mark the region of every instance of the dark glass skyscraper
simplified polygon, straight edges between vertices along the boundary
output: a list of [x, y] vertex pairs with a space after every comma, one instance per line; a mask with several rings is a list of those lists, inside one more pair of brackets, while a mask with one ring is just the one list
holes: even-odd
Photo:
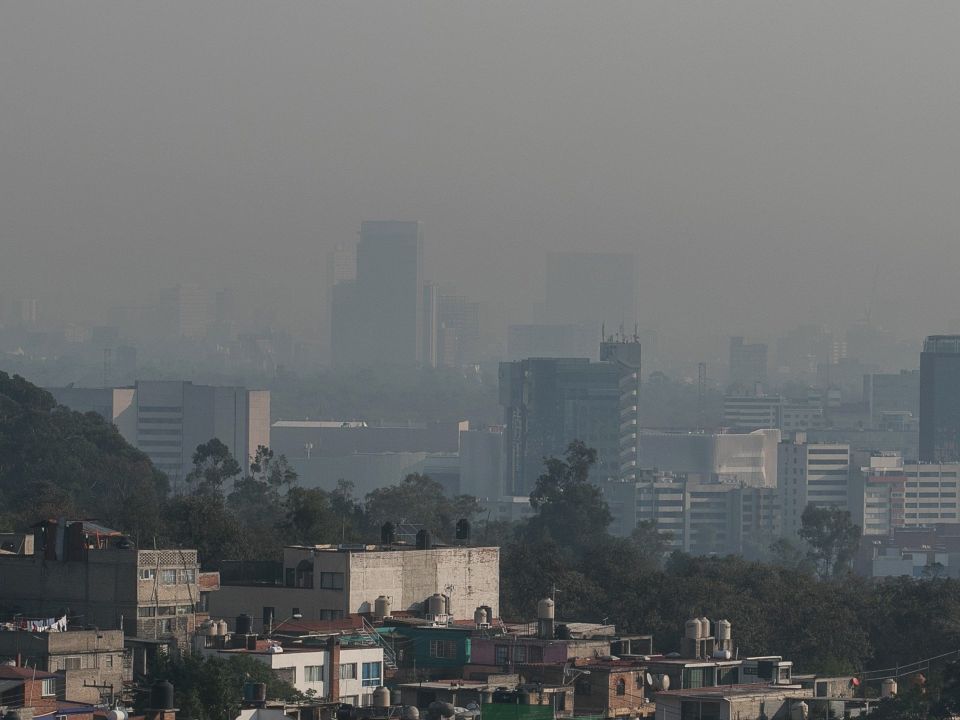
[[921, 355], [920, 368], [920, 397], [919, 450], [920, 460], [924, 462], [960, 462], [960, 335], [938, 335], [926, 337]]

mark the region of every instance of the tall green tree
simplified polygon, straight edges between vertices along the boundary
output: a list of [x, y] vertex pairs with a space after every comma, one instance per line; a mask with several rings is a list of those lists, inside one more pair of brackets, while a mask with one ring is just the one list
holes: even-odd
[[240, 465], [230, 452], [229, 448], [219, 438], [213, 438], [207, 442], [198, 446], [192, 456], [193, 468], [185, 479], [194, 489], [195, 493], [205, 495], [223, 495], [225, 484], [239, 477], [243, 471]]
[[365, 510], [371, 532], [387, 521], [397, 523], [401, 521], [422, 525], [441, 538], [448, 540], [453, 540], [456, 522], [463, 517], [471, 521], [478, 515], [480, 508], [478, 501], [469, 495], [450, 498], [445, 494], [444, 487], [427, 475], [414, 473], [406, 476], [399, 484], [374, 490], [366, 496]]
[[539, 476], [530, 497], [530, 503], [537, 514], [529, 521], [532, 533], [548, 536], [564, 544], [584, 546], [590, 538], [604, 535], [612, 518], [599, 488], [589, 481], [590, 468], [596, 463], [597, 452], [576, 439], [569, 444], [565, 458], [548, 458], [544, 460], [545, 472]]
[[849, 512], [833, 508], [824, 508], [809, 504], [805, 509], [801, 517], [802, 526], [798, 533], [810, 546], [809, 557], [816, 565], [819, 576], [824, 578], [847, 571], [858, 548], [861, 536], [861, 528], [852, 522]]

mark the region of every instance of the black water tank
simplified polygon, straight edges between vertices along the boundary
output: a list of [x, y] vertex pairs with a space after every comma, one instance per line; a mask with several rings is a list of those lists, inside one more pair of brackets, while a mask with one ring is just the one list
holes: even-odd
[[432, 537], [430, 532], [425, 529], [421, 529], [416, 536], [416, 549], [432, 549]]
[[238, 635], [246, 635], [251, 633], [252, 625], [252, 618], [246, 613], [242, 613], [236, 617], [236, 621], [235, 630]]
[[257, 636], [252, 634], [246, 636], [246, 649], [248, 650], [255, 651], [257, 648]]
[[266, 683], [245, 682], [243, 688], [244, 702], [248, 704], [261, 705], [266, 702]]
[[465, 518], [462, 518], [456, 522], [456, 527], [455, 536], [457, 540], [465, 541], [469, 541], [471, 533], [471, 526], [469, 520]]
[[151, 710], [165, 710], [174, 708], [174, 688], [172, 684], [165, 680], [159, 680], [154, 683], [151, 688], [150, 700]]
[[381, 527], [381, 544], [386, 545], [392, 545], [395, 541], [395, 527], [393, 523], [387, 520]]

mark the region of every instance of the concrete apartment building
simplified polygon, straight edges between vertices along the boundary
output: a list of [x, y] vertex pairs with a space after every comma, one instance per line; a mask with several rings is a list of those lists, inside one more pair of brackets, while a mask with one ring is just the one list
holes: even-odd
[[289, 683], [302, 693], [313, 692], [317, 698], [364, 707], [373, 705], [373, 689], [384, 684], [384, 652], [382, 647], [376, 645], [348, 646], [344, 641], [325, 642], [321, 645], [305, 645], [298, 647], [265, 641], [257, 641], [257, 649], [226, 649], [206, 648], [199, 650], [204, 656], [226, 659], [238, 655], [250, 658], [271, 668], [277, 677]]
[[652, 522], [658, 531], [669, 534], [671, 548], [695, 554], [724, 553], [749, 553], [767, 545], [780, 535], [779, 495], [776, 488], [761, 488], [715, 482], [703, 482], [701, 478], [672, 473], [647, 471], [641, 480], [633, 482], [609, 481], [601, 485], [613, 518], [611, 533], [627, 537], [640, 522]]
[[103, 629], [122, 629], [126, 635], [151, 640], [164, 640], [185, 644], [196, 625], [198, 606], [202, 603], [197, 550], [138, 550], [120, 533], [87, 521], [46, 521], [36, 526], [34, 534], [21, 536], [16, 553], [0, 554], [0, 602], [32, 617], [51, 617], [65, 610], [70, 618], [82, 618], [81, 623]]
[[263, 629], [265, 618], [274, 618], [278, 623], [298, 613], [306, 620], [329, 620], [342, 618], [352, 613], [372, 613], [378, 597], [389, 598], [392, 609], [423, 613], [428, 599], [436, 593], [447, 597], [448, 615], [458, 619], [471, 618], [478, 607], [487, 605], [497, 617], [499, 605], [499, 547], [437, 547], [418, 549], [408, 545], [349, 545], [289, 546], [284, 548], [282, 562], [250, 564], [225, 562], [221, 568], [221, 589], [210, 596], [210, 614], [231, 621], [244, 612], [252, 617], [254, 629]]
[[63, 697], [70, 701], [95, 704], [109, 701], [111, 694], [119, 695], [124, 682], [132, 679], [128, 656], [124, 648], [124, 636], [122, 630], [69, 630], [64, 632], [16, 630], [0, 631], [0, 657], [19, 661], [18, 665], [63, 675], [65, 692]]
[[871, 456], [869, 466], [862, 467], [862, 501], [856, 510], [865, 535], [888, 536], [897, 528], [930, 526], [947, 523], [960, 523], [957, 494], [960, 463], [906, 463], [897, 452]]
[[837, 443], [807, 443], [805, 433], [797, 433], [794, 440], [780, 443], [777, 474], [780, 492], [780, 503], [782, 514], [782, 532], [785, 537], [793, 537], [802, 526], [801, 519], [804, 510], [809, 503], [819, 507], [829, 507], [849, 511], [854, 509], [851, 504], [851, 455], [849, 445]]
[[192, 457], [197, 446], [215, 437], [223, 442], [242, 466], [251, 461], [259, 445], [270, 446], [270, 392], [262, 390], [251, 390], [241, 387], [195, 385], [187, 381], [137, 381], [133, 386], [110, 388], [47, 388], [59, 403], [79, 412], [95, 412], [114, 424], [125, 439], [146, 454], [157, 468], [166, 473], [175, 485], [192, 470]]

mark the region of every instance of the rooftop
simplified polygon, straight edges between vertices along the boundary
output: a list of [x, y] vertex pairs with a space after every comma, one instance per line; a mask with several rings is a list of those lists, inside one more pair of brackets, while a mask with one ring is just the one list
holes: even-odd
[[21, 680], [44, 679], [54, 678], [59, 677], [55, 674], [39, 670], [34, 668], [0, 665], [0, 679], [7, 680]]
[[744, 685], [732, 685], [661, 691], [656, 693], [655, 698], [670, 697], [691, 698], [709, 700], [734, 697], [753, 697], [781, 693], [803, 693], [803, 688], [799, 685], [742, 684]]

